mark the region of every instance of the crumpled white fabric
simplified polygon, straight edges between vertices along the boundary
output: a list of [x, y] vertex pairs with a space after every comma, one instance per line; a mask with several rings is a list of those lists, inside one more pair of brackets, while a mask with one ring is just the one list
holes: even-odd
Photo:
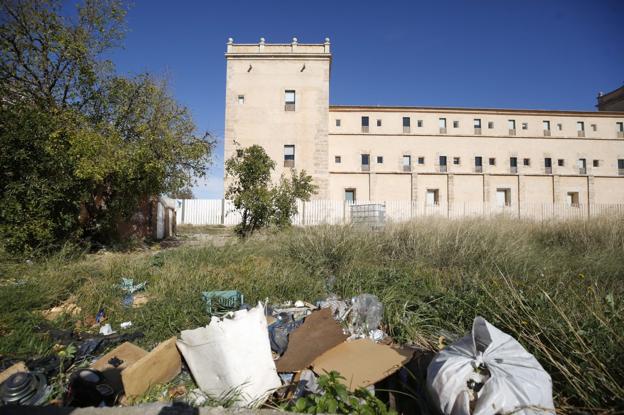
[[[473, 323], [472, 334], [464, 337], [437, 354], [428, 367], [427, 378], [428, 391], [436, 406], [444, 415], [487, 415], [512, 412], [516, 415], [543, 414], [555, 414], [552, 396], [552, 381], [550, 376], [542, 367], [534, 356], [526, 351], [518, 341], [495, 327], [481, 317], [476, 317]], [[467, 385], [471, 378], [477, 382], [484, 379], [475, 369], [483, 362], [491, 374], [477, 394], [473, 412], [469, 411], [472, 392]]]
[[213, 316], [209, 325], [192, 330], [184, 330], [181, 334], [181, 339], [177, 341], [177, 345], [200, 389], [212, 398], [220, 398], [233, 395], [238, 398], [235, 406], [244, 407], [256, 407], [263, 403], [270, 394], [281, 385], [272, 356], [267, 329], [267, 322], [262, 303], [250, 310], [239, 310], [222, 319]]

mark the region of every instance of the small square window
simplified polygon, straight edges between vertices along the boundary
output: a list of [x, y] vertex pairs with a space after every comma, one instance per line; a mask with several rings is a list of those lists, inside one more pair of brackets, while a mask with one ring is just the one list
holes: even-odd
[[427, 206], [438, 206], [439, 204], [439, 189], [427, 189], [426, 193], [426, 197], [425, 201]]
[[579, 193], [577, 192], [568, 192], [566, 196], [566, 202], [567, 206], [572, 207], [579, 207]]
[[593, 167], [599, 167], [600, 165], [600, 161], [598, 160], [593, 160]]
[[563, 167], [565, 164], [565, 160], [563, 159], [558, 159], [558, 166]]
[[595, 124], [591, 124], [591, 128], [593, 132], [594, 130], [594, 132], [597, 131], [597, 125]]
[[453, 121], [453, 128], [459, 128], [459, 121]]
[[381, 127], [382, 125], [382, 121], [381, 119], [377, 119], [376, 123], [377, 127]]
[[345, 189], [345, 201], [350, 202], [355, 202], [356, 200], [356, 189], [350, 188], [349, 189]]
[[341, 119], [336, 119], [335, 121], [335, 125], [338, 127], [342, 126], [341, 125]]
[[488, 129], [493, 129], [494, 127], [494, 122], [490, 121], [488, 123]]
[[511, 189], [507, 188], [499, 188], [497, 189], [496, 190], [496, 198], [497, 206], [500, 207], [507, 207], [511, 206]]
[[425, 163], [425, 158], [423, 157], [418, 157], [418, 164], [422, 165], [423, 164]]
[[523, 130], [527, 130], [528, 128], [528, 123], [524, 122], [523, 124], [522, 122], [522, 128]]
[[244, 153], [242, 149], [237, 149], [236, 152], [236, 156], [240, 158], [241, 156], [242, 158]]
[[460, 163], [460, 157], [454, 157], [453, 160], [453, 164], [455, 165], [459, 165]]
[[245, 100], [245, 99], [244, 95], [238, 95], [238, 103], [240, 104], [244, 104]]
[[340, 164], [341, 162], [341, 156], [335, 156], [335, 162], [336, 164]]
[[557, 124], [557, 129], [558, 131], [562, 131], [562, 124], [560, 123]]
[[530, 158], [524, 158], [523, 161], [523, 165], [526, 166], [530, 166]]
[[423, 120], [418, 120], [417, 123], [417, 125], [420, 129], [423, 125]]
[[496, 165], [496, 159], [494, 158], [489, 158], [489, 165], [493, 166]]
[[377, 156], [377, 164], [383, 164], [383, 156]]

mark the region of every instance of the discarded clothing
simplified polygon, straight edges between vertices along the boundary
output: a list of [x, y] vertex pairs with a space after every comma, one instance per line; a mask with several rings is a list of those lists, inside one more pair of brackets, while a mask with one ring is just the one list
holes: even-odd
[[542, 367], [534, 356], [529, 353], [515, 339], [496, 328], [481, 317], [475, 317], [471, 333], [438, 353], [428, 367], [427, 378], [427, 387], [435, 405], [443, 414], [464, 415], [483, 415], [495, 413], [512, 413], [521, 415], [555, 413], [552, 397], [552, 381], [550, 376]]
[[238, 310], [244, 304], [244, 298], [243, 294], [235, 290], [227, 290], [225, 291], [214, 291], [202, 292], [202, 297], [206, 304], [206, 310], [208, 314], [215, 315], [222, 314], [228, 311]]
[[250, 310], [239, 310], [222, 319], [213, 316], [209, 325], [192, 330], [183, 330], [177, 345], [201, 390], [211, 397], [218, 398], [227, 396], [236, 398], [235, 407], [256, 407], [262, 404], [271, 393], [281, 385], [272, 357], [267, 330], [267, 324], [263, 304]]

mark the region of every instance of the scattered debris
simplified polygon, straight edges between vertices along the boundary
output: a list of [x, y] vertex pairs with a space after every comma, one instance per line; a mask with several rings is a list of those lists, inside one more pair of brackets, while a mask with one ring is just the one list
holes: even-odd
[[28, 372], [28, 368], [24, 362], [21, 361], [16, 363], [4, 370], [4, 371], [0, 372], [0, 384], [1, 384], [11, 376], [16, 373], [21, 372]]
[[345, 383], [351, 392], [360, 387], [367, 387], [389, 376], [400, 369], [412, 357], [412, 351], [394, 348], [387, 345], [378, 344], [369, 339], [359, 339], [351, 341], [344, 342], [327, 351], [313, 361], [311, 366], [316, 375], [328, 372], [335, 371], [341, 374], [345, 379]]
[[132, 326], [132, 322], [130, 321], [126, 321], [128, 322], [124, 322], [120, 323], [120, 328], [123, 329], [127, 329], [131, 327]]
[[95, 320], [95, 322], [99, 324], [99, 323], [103, 322], [106, 318], [104, 309], [102, 308], [101, 308], [96, 315]]
[[237, 391], [235, 406], [244, 407], [256, 407], [263, 403], [270, 394], [281, 385], [272, 357], [267, 330], [267, 326], [263, 304], [248, 310], [240, 310], [229, 314], [223, 319], [213, 316], [209, 325], [192, 330], [181, 331], [181, 339], [176, 343], [201, 390], [210, 396], [219, 397]]
[[288, 346], [285, 353], [277, 360], [276, 364], [278, 372], [295, 372], [308, 368], [315, 358], [335, 346], [345, 341], [347, 337], [344, 333], [340, 325], [333, 319], [331, 310], [328, 308], [314, 312], [304, 320], [303, 324], [289, 335]]
[[42, 312], [44, 318], [49, 321], [53, 321], [62, 315], [66, 315], [75, 316], [80, 314], [82, 310], [75, 302], [76, 300], [74, 296], [70, 296], [70, 297], [59, 305], [51, 308]]
[[100, 328], [99, 333], [105, 336], [107, 336], [115, 333], [117, 332], [113, 331], [111, 325], [107, 323]]
[[471, 415], [482, 415], [494, 413], [534, 414], [555, 413], [552, 395], [552, 381], [550, 376], [542, 367], [534, 356], [526, 351], [515, 339], [498, 329], [481, 317], [476, 317], [473, 323], [472, 333], [464, 337], [437, 354], [429, 366], [427, 376], [427, 386], [431, 397], [436, 407], [444, 414]]
[[352, 303], [353, 307], [352, 312], [352, 317], [351, 330], [353, 335], [357, 338], [366, 337], [372, 331], [378, 329], [381, 323], [383, 316], [383, 305], [379, 300], [377, 296], [369, 294], [362, 294], [352, 299]]
[[113, 406], [120, 391], [110, 384], [107, 377], [101, 372], [97, 370], [84, 368], [78, 370], [71, 375], [66, 399], [66, 403], [70, 406], [77, 407], [88, 407]]
[[133, 294], [133, 297], [132, 308], [138, 308], [148, 303], [150, 296], [146, 293], [136, 293], [138, 294]]
[[229, 311], [238, 310], [244, 304], [244, 297], [241, 292], [234, 290], [228, 290], [226, 291], [214, 291], [202, 292], [202, 297], [206, 304], [206, 310], [209, 315], [221, 315]]
[[147, 281], [140, 283], [135, 285], [133, 279], [129, 278], [122, 278], [121, 284], [119, 285], [122, 290], [125, 294], [123, 298], [122, 303], [125, 307], [130, 307], [134, 306], [134, 293], [144, 289], [147, 283]]
[[16, 372], [10, 376], [0, 385], [0, 401], [7, 405], [21, 405], [38, 406], [43, 405], [46, 401], [51, 389], [48, 385], [44, 375], [37, 372]]

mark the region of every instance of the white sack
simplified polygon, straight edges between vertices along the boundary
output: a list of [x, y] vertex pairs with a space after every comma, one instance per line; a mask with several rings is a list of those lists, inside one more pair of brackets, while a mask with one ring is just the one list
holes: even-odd
[[[496, 328], [481, 317], [476, 317], [473, 324], [472, 335], [468, 335], [438, 353], [428, 367], [427, 380], [428, 391], [438, 409], [445, 415], [470, 415], [470, 397], [477, 395], [472, 415], [489, 415], [499, 413], [513, 413], [519, 415], [554, 413], [554, 406], [552, 398], [552, 381], [550, 375], [544, 370], [535, 357], [526, 351], [515, 339]], [[468, 387], [470, 379], [478, 381], [486, 380], [477, 394]], [[483, 363], [489, 371], [489, 378], [485, 379], [475, 369]]]
[[184, 357], [200, 389], [211, 397], [219, 398], [238, 390], [240, 396], [236, 406], [243, 407], [253, 407], [263, 403], [273, 390], [281, 385], [272, 356], [267, 329], [267, 323], [262, 304], [248, 311], [242, 310], [234, 312], [232, 318], [226, 317], [222, 319], [213, 316], [209, 325], [192, 330], [181, 331], [181, 339], [177, 341], [178, 348]]

